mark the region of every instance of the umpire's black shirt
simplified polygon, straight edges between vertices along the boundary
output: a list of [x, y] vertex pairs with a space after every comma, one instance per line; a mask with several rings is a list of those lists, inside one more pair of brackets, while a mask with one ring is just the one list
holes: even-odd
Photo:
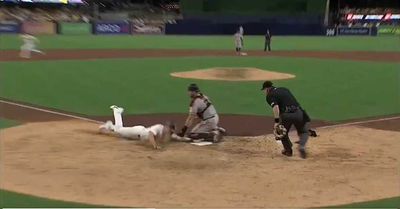
[[280, 114], [286, 112], [287, 108], [293, 107], [297, 107], [300, 108], [300, 105], [290, 91], [286, 88], [282, 87], [277, 88], [273, 86], [271, 90], [266, 97], [266, 100], [268, 104], [272, 107], [276, 106], [274, 105], [279, 105]]

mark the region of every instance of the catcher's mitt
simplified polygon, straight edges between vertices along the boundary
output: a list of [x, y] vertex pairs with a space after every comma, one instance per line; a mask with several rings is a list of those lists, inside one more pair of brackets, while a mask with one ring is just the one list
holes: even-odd
[[287, 133], [287, 132], [286, 128], [282, 125], [281, 124], [279, 125], [274, 128], [274, 133], [273, 131], [276, 140], [281, 140]]

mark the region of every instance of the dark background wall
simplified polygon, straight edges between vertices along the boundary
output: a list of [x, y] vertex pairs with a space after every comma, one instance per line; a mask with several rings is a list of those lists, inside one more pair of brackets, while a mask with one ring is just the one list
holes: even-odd
[[289, 15], [312, 14], [323, 14], [325, 8], [326, 0], [181, 0], [181, 10], [184, 15], [202, 14], [203, 15], [218, 14], [222, 15], [226, 14], [247, 15], [261, 15], [265, 16], [274, 15]]
[[274, 35], [319, 35], [323, 33], [322, 26], [326, 3], [326, 0], [181, 0], [180, 4], [182, 13], [184, 18], [175, 24], [167, 24], [166, 29], [166, 34], [234, 34], [240, 25], [244, 26], [245, 35], [258, 35], [265, 34], [268, 27]]

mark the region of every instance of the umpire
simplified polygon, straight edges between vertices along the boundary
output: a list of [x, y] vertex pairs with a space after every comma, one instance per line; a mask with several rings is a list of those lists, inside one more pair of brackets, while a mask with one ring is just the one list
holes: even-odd
[[264, 51], [267, 51], [268, 48], [268, 51], [271, 51], [271, 39], [272, 37], [268, 28], [267, 31], [265, 35], [265, 44]]
[[281, 123], [287, 131], [283, 135], [280, 139], [283, 145], [284, 149], [282, 152], [283, 155], [289, 156], [293, 156], [292, 144], [289, 138], [288, 134], [292, 125], [294, 125], [300, 138], [299, 143], [299, 151], [302, 158], [307, 158], [306, 148], [306, 144], [309, 136], [308, 129], [308, 122], [310, 122], [310, 119], [306, 112], [302, 109], [300, 105], [292, 94], [287, 88], [279, 87], [274, 87], [272, 81], [265, 81], [262, 86], [262, 90], [265, 91], [267, 103], [272, 107], [275, 120], [274, 126], [274, 130], [276, 130]]

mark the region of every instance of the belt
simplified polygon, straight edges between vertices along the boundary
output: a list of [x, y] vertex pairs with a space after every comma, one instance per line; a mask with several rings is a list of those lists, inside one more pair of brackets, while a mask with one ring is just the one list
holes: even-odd
[[285, 109], [284, 113], [293, 113], [301, 109], [299, 106], [286, 106]]
[[216, 115], [214, 115], [207, 118], [204, 118], [203, 121], [205, 121], [216, 117]]

